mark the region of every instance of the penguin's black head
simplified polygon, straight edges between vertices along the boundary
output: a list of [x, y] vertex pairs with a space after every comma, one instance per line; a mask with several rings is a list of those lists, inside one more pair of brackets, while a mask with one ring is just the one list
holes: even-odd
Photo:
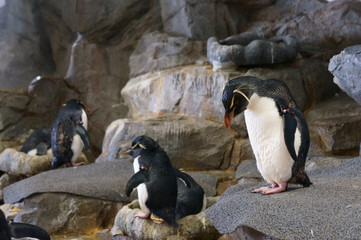
[[136, 137], [134, 140], [133, 140], [130, 148], [125, 153], [130, 155], [135, 158], [136, 157], [147, 152], [155, 151], [156, 150], [160, 147], [158, 143], [156, 141], [149, 137], [145, 135], [144, 135]]
[[257, 82], [263, 80], [253, 77], [240, 77], [231, 80], [227, 83], [223, 91], [222, 100], [225, 109], [224, 122], [228, 129], [231, 125], [233, 118], [245, 110], [247, 107], [251, 97], [255, 90]]
[[67, 101], [68, 102], [64, 104], [63, 107], [70, 107], [79, 108], [79, 107], [83, 109], [87, 109], [87, 108], [80, 100], [76, 99], [69, 99], [71, 100]]

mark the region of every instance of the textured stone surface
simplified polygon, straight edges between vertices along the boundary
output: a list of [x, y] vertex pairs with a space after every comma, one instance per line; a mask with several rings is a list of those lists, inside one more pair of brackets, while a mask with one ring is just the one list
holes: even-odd
[[[14, 149], [8, 148], [3, 151], [0, 155], [0, 170], [7, 173], [18, 176], [31, 176], [49, 170], [51, 166], [52, 155], [50, 152], [46, 155], [39, 156], [35, 155], [29, 155], [25, 153], [18, 151]], [[84, 154], [81, 154], [79, 158], [75, 162], [79, 163], [80, 162], [88, 163], [89, 162]]]
[[129, 59], [130, 75], [132, 77], [157, 70], [161, 70], [173, 67], [192, 64], [199, 60], [205, 59], [205, 43], [202, 41], [192, 41], [185, 37], [178, 36], [174, 36], [159, 32], [152, 32], [152, 33], [144, 35], [138, 42], [136, 47]]
[[122, 204], [117, 202], [107, 201], [64, 193], [45, 193], [32, 196], [17, 204], [10, 205], [9, 212], [13, 217], [14, 222], [20, 222], [32, 224], [40, 227], [47, 231], [50, 234], [85, 234], [91, 234], [98, 229], [109, 227], [113, 224], [113, 220], [117, 212], [122, 206]]
[[0, 177], [0, 200], [3, 201], [3, 189], [8, 186], [20, 180], [21, 178], [18, 176], [13, 175], [5, 173], [3, 173]]
[[148, 135], [157, 141], [167, 153], [171, 161], [173, 166], [186, 169], [198, 170], [226, 168], [230, 165], [232, 150], [234, 144], [235, 134], [218, 123], [193, 116], [165, 115], [160, 117], [147, 118], [143, 119], [120, 119], [113, 122], [107, 129], [107, 134], [104, 139], [102, 154], [98, 157], [97, 162], [113, 160], [117, 157], [119, 150], [130, 146], [133, 139], [140, 135]]
[[125, 192], [124, 191], [126, 183], [133, 173], [133, 169], [132, 164], [128, 161], [119, 160], [109, 162], [88, 164], [83, 166], [58, 169], [41, 173], [13, 184], [4, 189], [4, 201], [8, 203], [18, 202], [25, 198], [37, 193], [52, 192], [64, 192], [88, 197], [111, 201], [121, 201], [119, 202], [129, 201], [129, 198], [125, 196]]
[[344, 91], [356, 101], [361, 105], [361, 84], [360, 80], [361, 76], [361, 45], [355, 45], [345, 49], [339, 54], [331, 58], [329, 65], [329, 70], [334, 76], [334, 82]]
[[216, 229], [205, 218], [204, 212], [194, 215], [188, 216], [177, 221], [179, 225], [179, 228], [171, 227], [165, 224], [158, 224], [153, 222], [149, 219], [144, 219], [136, 218], [135, 215], [140, 211], [138, 201], [136, 200], [122, 208], [118, 213], [115, 219], [113, 230], [113, 232], [121, 232], [136, 239], [148, 240], [157, 239], [163, 240], [168, 239], [190, 239], [199, 240], [217, 239], [220, 235]]
[[173, 1], [161, 0], [161, 11], [164, 28], [166, 32], [179, 34], [197, 40], [205, 40], [212, 36], [223, 38], [236, 33], [236, 27], [230, 11], [226, 3], [214, 0], [208, 1], [181, 0], [177, 1]]
[[206, 216], [208, 220], [212, 222], [220, 233], [231, 233], [235, 231], [240, 227], [245, 226], [250, 227], [266, 235], [279, 239], [308, 239], [312, 238], [321, 239], [357, 239], [361, 230], [359, 223], [360, 215], [361, 211], [359, 201], [361, 197], [361, 169], [360, 158], [355, 158], [347, 161], [343, 164], [336, 166], [331, 166], [319, 169], [310, 174], [311, 179], [314, 185], [308, 188], [295, 188], [291, 187], [291, 190], [280, 194], [266, 196], [250, 193], [250, 190], [256, 187], [255, 185], [246, 187], [237, 186], [229, 188], [215, 205], [206, 210]]
[[312, 139], [314, 139], [314, 143], [318, 145], [325, 152], [329, 154], [341, 154], [348, 155], [346, 154], [358, 155], [359, 151], [361, 135], [361, 106], [349, 97], [347, 95], [341, 94], [319, 104], [309, 110], [306, 118], [308, 122]]
[[218, 41], [218, 39], [214, 37], [209, 38], [207, 42], [207, 56], [209, 63], [213, 65], [213, 71], [217, 71], [221, 69], [230, 69], [235, 70], [238, 66], [251, 65], [260, 65], [277, 64], [291, 61], [295, 59], [299, 49], [297, 39], [292, 36], [282, 36], [272, 39], [266, 39], [256, 36], [249, 36], [250, 34], [246, 32], [238, 35], [231, 36], [223, 40]]

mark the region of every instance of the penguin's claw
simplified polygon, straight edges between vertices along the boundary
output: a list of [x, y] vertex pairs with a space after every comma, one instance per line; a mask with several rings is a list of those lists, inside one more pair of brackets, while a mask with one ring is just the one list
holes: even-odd
[[149, 217], [149, 213], [145, 213], [141, 211], [139, 211], [135, 216], [135, 217], [139, 217], [140, 218], [145, 219]]
[[152, 221], [159, 224], [164, 222], [164, 219], [157, 217], [156, 216], [152, 214], [150, 218], [151, 218]]
[[272, 184], [272, 186], [270, 187], [263, 187], [256, 189], [255, 189], [250, 192], [254, 193], [258, 193], [265, 194], [265, 195], [279, 193], [285, 191], [287, 187], [287, 183], [281, 182], [283, 183], [277, 184]]

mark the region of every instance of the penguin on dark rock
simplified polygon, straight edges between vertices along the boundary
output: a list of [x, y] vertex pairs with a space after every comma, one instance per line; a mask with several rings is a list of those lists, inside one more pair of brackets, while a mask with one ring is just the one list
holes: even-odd
[[[185, 217], [191, 215], [197, 214], [205, 210], [207, 202], [206, 196], [204, 191], [202, 187], [189, 175], [181, 171], [182, 177], [177, 179], [178, 190], [176, 210], [176, 219], [180, 219]], [[188, 186], [184, 181], [184, 179], [187, 178]]]
[[[172, 166], [169, 158], [165, 151], [161, 148], [159, 144], [151, 138], [143, 135], [135, 138], [132, 142], [132, 147], [122, 154], [130, 154], [134, 159], [133, 166], [135, 174], [128, 181], [126, 188], [126, 195], [129, 197], [134, 188], [137, 188], [139, 202], [141, 210], [135, 217], [146, 218], [150, 216], [153, 221], [158, 222], [162, 222], [164, 221], [170, 225], [177, 227], [176, 217], [177, 189], [177, 176], [183, 177], [184, 176], [179, 170], [175, 170]], [[190, 184], [187, 179], [183, 179], [189, 187]]]
[[83, 150], [89, 148], [90, 144], [89, 138], [87, 130], [87, 122], [88, 122], [84, 104], [82, 104], [79, 100], [71, 99], [65, 104], [59, 112], [53, 126], [51, 134], [51, 144], [53, 155], [51, 166], [52, 170], [63, 165], [67, 167], [70, 166], [76, 166], [81, 164], [75, 164], [74, 162], [80, 155]]
[[0, 239], [3, 240], [11, 240], [11, 238], [33, 238], [41, 240], [49, 240], [51, 239], [49, 235], [46, 231], [39, 227], [31, 224], [24, 223], [20, 223], [12, 222], [9, 225], [2, 210], [0, 210]]
[[269, 194], [278, 193], [286, 190], [288, 183], [300, 184], [307, 188], [312, 184], [305, 171], [305, 163], [309, 148], [310, 140], [308, 128], [307, 124], [290, 91], [285, 83], [277, 79], [264, 80], [254, 77], [247, 76], [235, 78], [229, 81], [226, 85], [223, 92], [222, 101], [225, 109], [224, 122], [227, 128], [230, 127], [233, 118], [244, 111], [246, 125], [250, 142], [257, 161], [257, 167], [263, 178], [272, 186], [259, 188], [252, 191], [264, 194]]
[[46, 155], [51, 147], [51, 128], [41, 128], [32, 132], [28, 138], [27, 138], [22, 147], [20, 151], [26, 153], [30, 155]]

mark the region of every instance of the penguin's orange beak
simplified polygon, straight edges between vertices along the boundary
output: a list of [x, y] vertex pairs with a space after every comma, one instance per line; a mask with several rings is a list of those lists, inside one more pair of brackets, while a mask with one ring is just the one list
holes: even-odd
[[234, 114], [234, 110], [230, 112], [226, 112], [224, 116], [224, 122], [226, 127], [229, 128], [231, 127], [229, 126], [231, 126]]

